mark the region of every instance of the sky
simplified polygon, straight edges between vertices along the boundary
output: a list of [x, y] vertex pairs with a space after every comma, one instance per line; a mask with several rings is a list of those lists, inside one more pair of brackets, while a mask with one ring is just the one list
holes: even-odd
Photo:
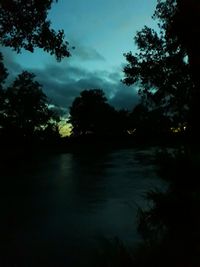
[[[8, 48], [1, 48], [4, 55], [4, 62], [10, 73], [8, 83], [12, 81], [22, 70], [27, 70], [36, 74], [36, 79], [43, 85], [44, 91], [50, 100], [50, 102], [66, 114], [73, 101], [80, 93], [83, 89], [103, 89], [111, 105], [118, 109], [125, 108], [131, 110], [136, 104], [138, 100], [137, 93], [137, 88], [133, 86], [130, 87], [126, 86], [120, 81], [123, 77], [123, 68], [126, 64], [123, 54], [130, 51], [135, 52], [136, 48], [133, 38], [138, 30], [142, 29], [144, 25], [154, 28], [156, 24], [151, 17], [156, 7], [156, 0], [127, 0], [123, 1], [115, 0], [59, 0], [58, 3], [53, 4], [49, 14], [49, 18], [52, 23], [51, 27], [57, 30], [64, 29], [72, 56], [59, 62], [52, 56], [38, 49], [33, 53], [24, 51], [20, 54], [17, 54]], [[75, 47], [74, 51], [71, 47]]]

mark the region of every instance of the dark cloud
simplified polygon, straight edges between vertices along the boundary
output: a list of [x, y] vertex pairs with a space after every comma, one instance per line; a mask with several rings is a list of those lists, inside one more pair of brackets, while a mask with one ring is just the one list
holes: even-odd
[[63, 118], [65, 117], [66, 119], [68, 116], [68, 109], [60, 107], [61, 106], [57, 106], [53, 104], [51, 104], [50, 103], [49, 108], [55, 112], [55, 113]]
[[1, 47], [0, 52], [2, 53], [3, 57], [4, 64], [7, 69], [8, 69], [9, 73], [8, 80], [7, 78], [7, 83], [10, 83], [13, 79], [15, 77], [22, 71], [22, 68], [19, 63], [17, 63], [15, 59], [16, 53], [9, 48]]
[[138, 104], [139, 100], [139, 99], [136, 88], [133, 87], [129, 87], [120, 83], [122, 84], [118, 84], [117, 90], [113, 97], [110, 100], [110, 104], [114, 106], [115, 108], [120, 109], [126, 109], [131, 110]]
[[[44, 85], [45, 92], [54, 103], [63, 107], [68, 108], [71, 104], [73, 102], [74, 98], [78, 96], [82, 90], [89, 89], [102, 89], [105, 93], [111, 104], [117, 108], [121, 109], [122, 108], [132, 109], [138, 102], [138, 98], [137, 93], [135, 88], [125, 86], [116, 75], [112, 75], [117, 79], [110, 79], [110, 73], [101, 72], [97, 73], [92, 73], [84, 71], [82, 73], [80, 69], [74, 69], [74, 75], [67, 75], [62, 79], [58, 80], [59, 75], [55, 78], [49, 74], [48, 68], [43, 71], [37, 72], [35, 69], [35, 73], [37, 73], [38, 80]], [[69, 68], [67, 73], [73, 73], [73, 69]], [[79, 80], [78, 77], [77, 73], [79, 73]], [[71, 77], [76, 77], [74, 79]]]
[[84, 61], [88, 62], [89, 61], [106, 61], [106, 59], [95, 49], [86, 45], [83, 45], [82, 41], [81, 41], [77, 39], [73, 36], [68, 36], [68, 40], [70, 44], [73, 44], [73, 48], [75, 49], [71, 49], [71, 51], [72, 57], [68, 58], [68, 62], [70, 61], [74, 62], [75, 61], [83, 62]]
[[[79, 95], [82, 90], [89, 89], [102, 89], [105, 93], [108, 99], [110, 104], [119, 109], [123, 108], [132, 109], [138, 100], [136, 89], [126, 86], [120, 81], [121, 77], [120, 72], [94, 71], [90, 71], [80, 66], [73, 64], [72, 61], [67, 61], [67, 60], [63, 63], [48, 63], [43, 69], [39, 68], [29, 69], [27, 70], [36, 74], [36, 79], [43, 85], [44, 91], [50, 100], [50, 103], [56, 107], [61, 113], [67, 110], [71, 105], [75, 97]], [[14, 54], [11, 50], [3, 50], [4, 58], [4, 62], [10, 73], [9, 82], [21, 72], [23, 68], [17, 63], [15, 59]], [[83, 56], [84, 53], [81, 52]]]
[[88, 61], [92, 61], [90, 60], [95, 61], [93, 60], [98, 61], [103, 61], [106, 59], [94, 49], [78, 44], [75, 44], [75, 48], [72, 52], [72, 53], [74, 57], [80, 59], [78, 60]]

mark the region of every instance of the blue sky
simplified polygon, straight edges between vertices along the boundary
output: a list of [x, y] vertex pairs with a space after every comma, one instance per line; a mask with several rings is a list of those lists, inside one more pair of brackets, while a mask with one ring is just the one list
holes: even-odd
[[21, 54], [17, 54], [9, 49], [3, 49], [5, 63], [10, 73], [10, 80], [24, 69], [34, 72], [37, 76], [37, 80], [43, 84], [45, 92], [52, 102], [65, 110], [70, 106], [74, 98], [79, 95], [80, 91], [86, 89], [100, 88], [104, 90], [111, 104], [118, 108], [126, 108], [131, 109], [137, 101], [136, 90], [134, 87], [127, 87], [119, 81], [123, 76], [122, 68], [125, 63], [123, 53], [136, 50], [134, 43], [133, 38], [137, 31], [141, 29], [144, 25], [155, 27], [155, 23], [151, 17], [155, 9], [156, 4], [156, 0], [87, 0], [59, 0], [57, 4], [53, 4], [48, 18], [52, 21], [52, 27], [55, 29], [64, 29], [67, 41], [69, 42], [69, 47], [76, 46], [75, 50], [71, 50], [72, 57], [65, 59], [60, 63], [56, 62], [55, 58], [38, 49], [32, 54], [23, 50]]

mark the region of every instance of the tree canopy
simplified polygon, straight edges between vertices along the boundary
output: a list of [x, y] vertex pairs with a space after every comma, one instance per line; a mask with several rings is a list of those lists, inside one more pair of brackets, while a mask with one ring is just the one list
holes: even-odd
[[58, 30], [57, 32], [51, 28], [51, 23], [47, 16], [53, 2], [53, 0], [42, 0], [44, 1], [36, 0], [0, 0], [0, 45], [13, 48], [15, 51], [20, 52], [22, 48], [31, 52], [33, 52], [36, 47], [42, 48], [43, 50], [55, 55], [58, 61], [64, 57], [68, 57], [70, 53], [68, 49], [68, 43], [64, 39], [65, 35], [63, 30]]
[[166, 0], [164, 1], [158, 0], [158, 3], [155, 14], [155, 17], [159, 18], [162, 24], [162, 28], [166, 33], [169, 41], [176, 40], [176, 46], [181, 46], [185, 48], [187, 52], [189, 59], [190, 66], [191, 66], [193, 71], [196, 72], [200, 63], [200, 53], [199, 48], [200, 42], [199, 37], [200, 31], [199, 27], [200, 19], [199, 15], [200, 13], [200, 2], [197, 0]]
[[125, 54], [126, 59], [128, 63], [124, 69], [125, 78], [124, 78], [123, 82], [128, 85], [137, 84], [139, 87], [139, 93], [142, 97], [142, 100], [151, 110], [155, 108], [161, 108], [164, 114], [169, 117], [173, 121], [177, 123], [183, 123], [188, 121], [188, 112], [191, 102], [191, 92], [194, 88], [194, 84], [192, 79], [187, 57], [187, 52], [185, 47], [177, 44], [177, 38], [169, 38], [168, 32], [166, 28], [169, 19], [173, 16], [176, 9], [175, 1], [170, 0], [168, 1], [159, 1], [153, 18], [158, 19], [159, 32], [146, 26], [136, 34], [135, 39], [139, 52], [134, 55], [130, 52]]
[[[68, 47], [68, 43], [65, 39], [64, 31], [60, 30], [56, 31], [51, 28], [51, 22], [48, 18], [48, 13], [53, 2], [58, 2], [55, 0], [46, 0], [42, 1], [38, 0], [0, 0], [0, 45], [11, 48], [19, 53], [23, 49], [32, 52], [38, 47], [55, 56], [58, 61], [65, 57], [69, 57], [70, 53]], [[15, 80], [12, 85], [5, 89], [4, 83], [8, 74], [3, 62], [3, 56], [0, 52], [0, 127], [1, 133], [4, 132], [11, 133], [14, 129], [14, 135], [18, 135], [26, 137], [45, 129], [46, 133], [54, 132], [58, 130], [55, 121], [57, 117], [53, 111], [49, 108], [47, 96], [43, 93], [41, 84], [34, 80], [35, 75], [25, 71], [20, 74]]]
[[200, 132], [198, 122], [199, 120], [198, 115], [199, 111], [200, 91], [200, 37], [199, 39], [200, 31], [199, 25], [200, 21], [200, 2], [197, 0], [190, 0], [192, 1], [184, 0], [169, 0], [161, 1], [159, 0], [158, 3], [157, 10], [155, 14], [162, 22], [162, 29], [166, 31], [168, 42], [172, 42], [174, 39], [176, 48], [180, 47], [186, 51], [188, 58], [188, 63], [191, 74], [192, 80], [194, 84], [190, 91], [190, 100], [189, 121], [191, 132], [193, 137], [198, 136]]
[[56, 120], [56, 117], [53, 111], [49, 108], [48, 101], [46, 96], [42, 90], [42, 86], [38, 82], [34, 80], [35, 75], [26, 71], [24, 71], [14, 80], [13, 84], [4, 91], [4, 108], [2, 113], [4, 118], [2, 120], [1, 128], [3, 128], [5, 132], [20, 136], [27, 137], [32, 137], [35, 133], [44, 129], [47, 127], [51, 120]]
[[73, 127], [73, 135], [84, 135], [89, 133], [92, 134], [104, 134], [109, 131], [111, 122], [109, 117], [116, 111], [107, 103], [107, 99], [103, 91], [99, 89], [93, 89], [89, 90], [85, 90], [81, 92], [80, 96], [75, 98], [70, 109], [70, 117], [69, 121]]

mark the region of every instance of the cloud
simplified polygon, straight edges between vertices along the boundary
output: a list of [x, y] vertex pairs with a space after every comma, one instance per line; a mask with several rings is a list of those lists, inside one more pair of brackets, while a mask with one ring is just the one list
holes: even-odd
[[110, 104], [114, 106], [115, 108], [120, 109], [126, 109], [131, 110], [135, 107], [134, 106], [138, 104], [139, 100], [138, 94], [137, 93], [137, 89], [134, 87], [129, 87], [123, 84], [118, 84], [117, 90], [113, 97], [110, 100]]
[[[105, 92], [110, 104], [119, 109], [123, 108], [132, 109], [138, 100], [137, 94], [135, 88], [128, 87], [121, 83], [121, 76], [120, 71], [92, 71], [82, 67], [82, 66], [69, 60], [66, 60], [60, 63], [49, 62], [41, 68], [41, 65], [37, 68], [29, 68], [27, 70], [36, 74], [36, 79], [43, 85], [44, 91], [50, 100], [50, 103], [54, 105], [63, 114], [71, 105], [74, 99], [79, 95], [82, 90], [89, 89], [101, 89]], [[4, 56], [4, 62], [10, 73], [9, 80], [10, 81], [20, 73], [23, 69], [21, 65], [16, 60], [12, 51], [6, 48], [3, 52]]]
[[74, 46], [76, 47], [75, 48], [72, 52], [73, 56], [79, 60], [90, 61], [105, 61], [105, 58], [94, 49], [93, 48], [89, 48], [89, 47], [78, 44]]
[[54, 103], [62, 107], [69, 108], [75, 98], [79, 95], [82, 90], [89, 89], [102, 89], [105, 93], [108, 99], [110, 104], [119, 109], [124, 108], [131, 109], [137, 104], [138, 100], [137, 92], [135, 88], [127, 87], [120, 81], [119, 77], [116, 73], [100, 72], [93, 72], [87, 71], [77, 67], [75, 68], [69, 66], [64, 77], [62, 68], [59, 73], [57, 69], [53, 76], [49, 69], [53, 70], [53, 66], [50, 67], [48, 67], [42, 71], [37, 72], [37, 70], [34, 71], [37, 75], [39, 82], [44, 85], [45, 92]]
[[105, 57], [100, 54], [97, 50], [93, 48], [83, 44], [82, 42], [75, 37], [69, 36], [68, 40], [70, 44], [73, 44], [73, 48], [75, 49], [70, 49], [72, 56], [73, 57], [68, 58], [68, 62], [73, 62], [77, 61], [82, 62], [86, 62], [93, 61], [91, 62], [98, 61], [106, 61]]
[[15, 76], [16, 77], [22, 70], [22, 68], [18, 62], [17, 64], [16, 57], [16, 52], [12, 51], [10, 48], [2, 47], [1, 46], [0, 52], [2, 53], [3, 57], [3, 61], [5, 66], [8, 70], [9, 71], [9, 75], [7, 80], [7, 84], [11, 82]]

